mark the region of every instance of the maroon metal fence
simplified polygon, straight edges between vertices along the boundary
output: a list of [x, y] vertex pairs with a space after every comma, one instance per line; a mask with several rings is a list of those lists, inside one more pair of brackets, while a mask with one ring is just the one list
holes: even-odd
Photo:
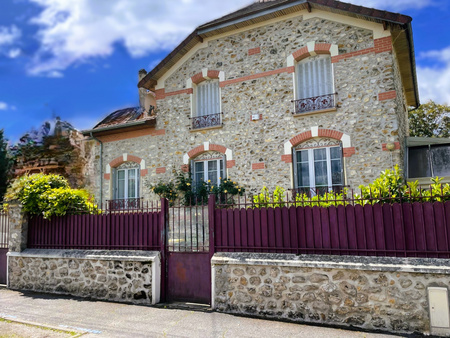
[[7, 278], [7, 257], [9, 238], [9, 219], [7, 214], [2, 211], [2, 205], [0, 205], [0, 284], [6, 284]]
[[78, 249], [127, 250], [160, 250], [161, 244], [161, 231], [160, 210], [159, 206], [152, 206], [137, 212], [107, 212], [95, 215], [70, 215], [59, 217], [53, 217], [47, 220], [40, 216], [31, 216], [29, 220], [28, 241], [27, 247], [31, 248], [52, 249]]
[[271, 252], [282, 253], [348, 255], [414, 257], [429, 257], [450, 258], [450, 202], [424, 202], [420, 203], [347, 205], [325, 207], [311, 206], [296, 207], [295, 205], [270, 208], [257, 208], [233, 206], [226, 208], [214, 208], [214, 247], [216, 252]]

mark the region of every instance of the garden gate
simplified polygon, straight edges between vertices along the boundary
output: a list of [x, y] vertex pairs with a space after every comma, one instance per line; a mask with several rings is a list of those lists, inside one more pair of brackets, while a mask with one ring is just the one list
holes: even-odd
[[0, 211], [0, 284], [6, 284], [7, 280], [7, 257], [6, 255], [8, 251], [9, 228], [9, 218], [4, 212]]
[[212, 232], [210, 231], [208, 215], [208, 205], [200, 205], [191, 207], [179, 206], [169, 208], [169, 215], [165, 233], [165, 252], [166, 274], [167, 278], [166, 283], [166, 300], [170, 302], [179, 301], [207, 304], [211, 304], [211, 267], [210, 260], [213, 254], [213, 245], [211, 245]]

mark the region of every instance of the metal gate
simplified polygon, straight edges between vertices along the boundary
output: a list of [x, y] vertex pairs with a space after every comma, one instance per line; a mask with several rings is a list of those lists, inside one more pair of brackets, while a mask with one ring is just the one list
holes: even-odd
[[7, 257], [6, 255], [8, 251], [9, 228], [9, 219], [7, 215], [2, 211], [0, 211], [0, 284], [7, 284]]
[[181, 206], [169, 208], [169, 216], [165, 234], [166, 240], [166, 275], [167, 277], [166, 300], [170, 302], [187, 302], [207, 304], [211, 304], [211, 269], [210, 260], [212, 255], [210, 245], [210, 234], [208, 212], [208, 205], [204, 206], [197, 206], [187, 207]]

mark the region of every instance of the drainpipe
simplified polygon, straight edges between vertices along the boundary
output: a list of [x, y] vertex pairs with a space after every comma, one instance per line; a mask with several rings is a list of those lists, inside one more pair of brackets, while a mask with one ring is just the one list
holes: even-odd
[[91, 139], [92, 139], [100, 143], [100, 205], [102, 205], [102, 201], [103, 193], [102, 195], [103, 185], [103, 142], [94, 136], [92, 130], [90, 133]]

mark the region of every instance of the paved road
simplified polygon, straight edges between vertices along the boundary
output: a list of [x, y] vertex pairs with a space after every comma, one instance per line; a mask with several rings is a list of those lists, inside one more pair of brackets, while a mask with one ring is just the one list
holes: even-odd
[[47, 326], [84, 332], [83, 337], [252, 337], [306, 337], [310, 338], [319, 337], [375, 337], [380, 338], [393, 336], [312, 326], [247, 318], [212, 312], [204, 312], [176, 309], [169, 309], [77, 299], [69, 297], [11, 291], [3, 288], [0, 292], [0, 318], [11, 319], [17, 321], [32, 322]]

